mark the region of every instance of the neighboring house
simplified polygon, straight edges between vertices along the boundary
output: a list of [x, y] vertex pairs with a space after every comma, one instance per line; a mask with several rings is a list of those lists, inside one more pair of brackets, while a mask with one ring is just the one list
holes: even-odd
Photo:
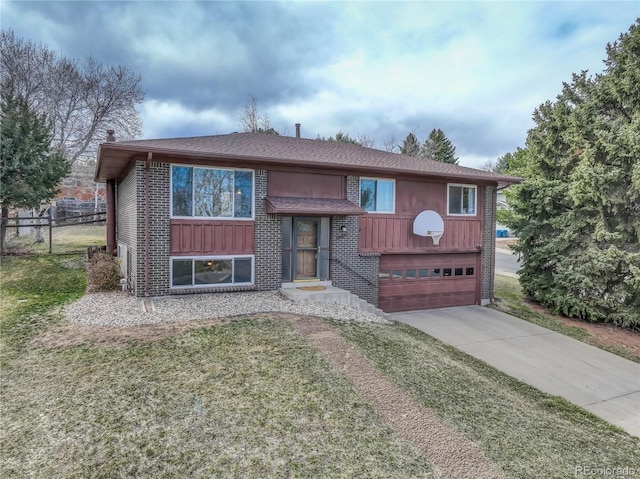
[[[497, 190], [496, 206], [497, 210], [510, 209], [507, 200], [504, 190]], [[509, 228], [499, 223], [496, 223], [496, 237], [508, 237], [512, 235]]]
[[496, 205], [498, 210], [503, 209], [510, 209], [510, 208], [507, 201], [505, 193], [502, 189], [497, 192]]
[[[95, 178], [107, 186], [107, 247], [120, 254], [130, 290], [137, 296], [147, 296], [226, 291], [275, 290], [288, 281], [328, 280], [387, 311], [488, 303], [493, 297], [496, 190], [519, 179], [493, 173], [361, 147], [351, 144], [257, 133], [237, 133], [216, 136], [115, 142], [112, 136], [100, 146]], [[415, 216], [426, 210], [436, 211], [443, 219], [444, 232], [437, 246], [433, 238], [413, 234]]]

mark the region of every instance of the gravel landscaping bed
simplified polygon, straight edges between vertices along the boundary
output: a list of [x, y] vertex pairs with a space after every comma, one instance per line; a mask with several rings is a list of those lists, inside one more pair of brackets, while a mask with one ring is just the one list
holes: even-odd
[[326, 303], [296, 302], [284, 298], [277, 292], [267, 292], [229, 293], [204, 294], [175, 297], [147, 298], [147, 302], [151, 301], [153, 305], [153, 312], [145, 312], [144, 301], [122, 292], [97, 293], [89, 293], [64, 308], [64, 315], [69, 321], [86, 325], [110, 327], [142, 325], [217, 318], [260, 313], [280, 312], [323, 317], [349, 321], [388, 323], [379, 316], [343, 305]]

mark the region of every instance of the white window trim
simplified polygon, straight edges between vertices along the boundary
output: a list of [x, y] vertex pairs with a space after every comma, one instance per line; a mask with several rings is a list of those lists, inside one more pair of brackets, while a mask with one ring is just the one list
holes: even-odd
[[[255, 197], [255, 170], [244, 168], [235, 168], [197, 165], [188, 164], [172, 163], [170, 166], [170, 219], [202, 219], [213, 220], [236, 221], [255, 221], [255, 208], [256, 204]], [[251, 217], [243, 217], [225, 216], [221, 217], [199, 216], [194, 215], [190, 216], [179, 216], [173, 214], [173, 177], [172, 170], [173, 166], [178, 167], [195, 168], [234, 171], [244, 171], [251, 172], [252, 176], [252, 186], [251, 190], [252, 200]], [[195, 189], [192, 185], [192, 212], [195, 204]], [[235, 202], [234, 204], [234, 214], [235, 212]]]
[[365, 211], [369, 214], [395, 214], [396, 198], [396, 180], [392, 178], [372, 177], [359, 177], [359, 188], [358, 192], [359, 202], [359, 206], [362, 207], [361, 202], [361, 183], [363, 179], [366, 180], [385, 181], [392, 182], [393, 186], [392, 211]]
[[[447, 216], [454, 216], [473, 217], [477, 216], [478, 191], [477, 185], [471, 184], [449, 183], [447, 185], [447, 196], [446, 200], [447, 210]], [[471, 188], [475, 190], [474, 199], [474, 214], [468, 213], [451, 213], [449, 210], [450, 201], [449, 203], [450, 187], [452, 186], [456, 187]]]
[[[251, 286], [255, 284], [255, 255], [203, 255], [198, 256], [170, 256], [169, 261], [169, 271], [170, 289], [190, 289], [197, 288], [201, 289], [212, 288], [233, 288], [239, 286]], [[249, 258], [251, 259], [251, 282], [235, 283], [224, 283], [200, 285], [193, 284], [195, 272], [195, 260], [211, 260], [244, 259]], [[173, 260], [192, 260], [192, 285], [173, 285]], [[232, 278], [235, 272], [235, 260], [232, 267]]]

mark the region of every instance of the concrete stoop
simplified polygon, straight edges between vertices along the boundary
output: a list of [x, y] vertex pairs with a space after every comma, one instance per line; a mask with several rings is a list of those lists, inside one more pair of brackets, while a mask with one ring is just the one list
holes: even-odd
[[[314, 282], [294, 283], [283, 283], [280, 292], [293, 301], [306, 301], [320, 303], [334, 303], [349, 306], [355, 309], [368, 312], [376, 315], [385, 319], [391, 318], [388, 314], [354, 294], [346, 290], [340, 288], [334, 287], [330, 281], [318, 281]], [[300, 287], [307, 287], [310, 286], [324, 286], [324, 290], [309, 290], [297, 289]]]

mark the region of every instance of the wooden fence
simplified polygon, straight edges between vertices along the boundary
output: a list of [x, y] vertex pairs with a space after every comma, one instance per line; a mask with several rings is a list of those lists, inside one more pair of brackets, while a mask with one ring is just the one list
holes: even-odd
[[[86, 225], [106, 222], [106, 212], [104, 211], [87, 214], [74, 215], [61, 218], [53, 218], [50, 207], [45, 214], [41, 216], [31, 217], [24, 217], [2, 218], [2, 227], [6, 229], [7, 233], [15, 231], [17, 237], [20, 229], [29, 228], [34, 228], [37, 236], [39, 228], [48, 228], [48, 237], [49, 253], [53, 254], [53, 232], [54, 228], [62, 228], [70, 226]], [[9, 238], [9, 234], [4, 238], [6, 242]]]

